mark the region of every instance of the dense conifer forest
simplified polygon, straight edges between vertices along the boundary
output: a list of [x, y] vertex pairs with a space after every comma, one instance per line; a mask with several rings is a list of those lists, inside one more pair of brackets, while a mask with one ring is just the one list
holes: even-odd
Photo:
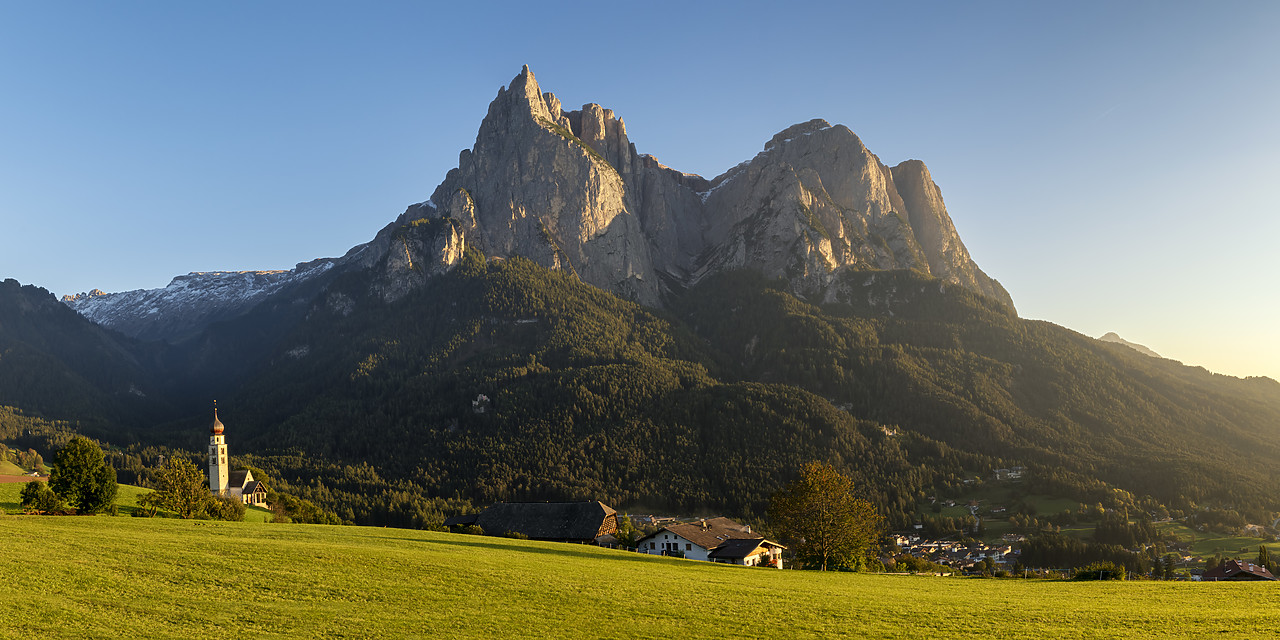
[[345, 522], [430, 527], [445, 516], [498, 500], [599, 499], [624, 509], [717, 512], [759, 521], [770, 496], [810, 461], [826, 461], [854, 477], [894, 528], [909, 526], [922, 499], [951, 492], [998, 467], [1026, 465], [1028, 490], [1139, 512], [1222, 513], [1253, 521], [1280, 509], [1280, 485], [1268, 464], [1280, 455], [1280, 385], [1268, 379], [1235, 379], [1097, 341], [1049, 323], [1021, 319], [1001, 304], [913, 272], [848, 272], [833, 295], [801, 299], [778, 283], [745, 271], [712, 276], [690, 290], [673, 292], [665, 310], [648, 309], [522, 259], [488, 260], [472, 251], [456, 269], [390, 304], [373, 294], [365, 271], [346, 272], [286, 304], [276, 301], [180, 344], [138, 343], [89, 324], [41, 290], [6, 281], [0, 293], [0, 405], [0, 443], [43, 454], [76, 432], [103, 440], [123, 482], [144, 484], [159, 455], [202, 450], [211, 396], [216, 392], [235, 462], [260, 470], [276, 487]]

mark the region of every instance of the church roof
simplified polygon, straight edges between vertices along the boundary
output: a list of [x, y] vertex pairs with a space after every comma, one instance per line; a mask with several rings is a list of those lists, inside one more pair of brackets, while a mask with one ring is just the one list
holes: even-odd
[[229, 473], [228, 487], [233, 488], [246, 488], [250, 482], [255, 482], [250, 470], [236, 470]]

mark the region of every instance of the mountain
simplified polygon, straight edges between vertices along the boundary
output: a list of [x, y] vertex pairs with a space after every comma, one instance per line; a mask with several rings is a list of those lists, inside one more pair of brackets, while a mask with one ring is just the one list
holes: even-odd
[[[76, 412], [101, 410], [108, 425], [153, 424], [151, 431], [113, 435], [121, 444], [169, 443], [200, 451], [209, 398], [217, 397], [238, 452], [291, 491], [361, 523], [420, 525], [433, 521], [442, 501], [599, 498], [622, 506], [760, 515], [767, 500], [805, 461], [827, 460], [854, 476], [895, 526], [909, 526], [918, 502], [930, 495], [954, 495], [998, 466], [1027, 465], [1024, 490], [1137, 513], [1225, 508], [1258, 519], [1279, 508], [1280, 480], [1267, 470], [1280, 452], [1280, 385], [1269, 379], [1236, 379], [1137, 353], [1045, 322], [1020, 319], [1004, 289], [977, 267], [957, 235], [927, 168], [915, 160], [887, 167], [847, 128], [813, 120], [781, 131], [753, 158], [713, 179], [678, 172], [635, 150], [620, 119], [596, 104], [568, 112], [524, 70], [492, 102], [475, 141], [432, 194], [344, 255], [275, 274], [197, 275], [155, 292], [67, 301], [92, 306], [100, 321], [164, 340], [138, 341], [93, 325], [40, 290], [17, 288], [9, 308], [39, 310], [16, 323], [0, 318], [0, 335], [23, 359], [0, 353], [0, 374], [47, 376], [38, 390], [2, 386], [4, 403], [60, 418], [59, 397], [89, 398]], [[136, 380], [147, 401], [128, 415], [120, 384]], [[74, 383], [72, 396], [53, 394], [59, 375]]]
[[591, 284], [650, 305], [658, 304], [671, 285], [689, 286], [710, 274], [746, 266], [789, 281], [794, 292], [816, 295], [847, 269], [912, 269], [970, 289], [1012, 306], [1010, 295], [973, 262], [955, 230], [925, 165], [911, 160], [889, 169], [847, 128], [816, 120], [790, 127], [772, 138], [758, 155], [712, 180], [670, 169], [651, 156], [639, 154], [613, 111], [592, 103], [566, 112], [553, 94], [543, 93], [528, 66], [492, 102], [472, 149], [461, 152], [459, 164], [413, 215], [456, 219], [471, 246], [490, 256], [522, 255], [545, 267], [569, 270]]
[[1156, 358], [1162, 358], [1162, 356], [1145, 346], [1125, 340], [1114, 332], [1109, 332], [1097, 339], [1104, 342], [1119, 344], [1126, 346], [1144, 355]]
[[[461, 152], [458, 167], [449, 172], [427, 201], [413, 205], [370, 242], [335, 260], [317, 260], [287, 272], [214, 272], [177, 277], [164, 289], [66, 297], [65, 302], [95, 321], [137, 338], [173, 340], [189, 336], [210, 323], [239, 315], [270, 295], [334, 267], [366, 268], [382, 263], [386, 277], [376, 285], [391, 300], [424, 282], [408, 273], [429, 274], [452, 268], [468, 246], [492, 257], [525, 257], [544, 267], [568, 271], [588, 283], [651, 306], [662, 306], [671, 293], [719, 272], [747, 267], [788, 281], [794, 293], [819, 299], [844, 270], [909, 269], [964, 287], [1013, 307], [1011, 296], [975, 264], [955, 230], [938, 189], [924, 164], [912, 159], [889, 169], [846, 127], [815, 119], [777, 133], [755, 157], [710, 180], [666, 167], [651, 155], [639, 154], [613, 111], [592, 103], [568, 112], [553, 94], [543, 92], [527, 67], [492, 100], [472, 148]], [[420, 230], [409, 233], [432, 246], [408, 244], [405, 230], [421, 221], [447, 222], [448, 236], [425, 238]]]
[[62, 304], [48, 290], [7, 279], [0, 283], [0, 406], [21, 406], [27, 413], [82, 421], [84, 429], [96, 429], [109, 425], [117, 430], [141, 427], [149, 418], [169, 408], [155, 376], [148, 366], [158, 351], [92, 323]]
[[131, 337], [146, 340], [178, 340], [194, 335], [214, 322], [242, 315], [270, 296], [286, 291], [300, 283], [322, 275], [336, 264], [334, 260], [322, 259], [300, 265], [289, 271], [196, 272], [173, 278], [169, 285], [160, 289], [105, 293], [97, 289], [84, 293], [63, 296], [62, 302], [93, 322], [113, 329]]

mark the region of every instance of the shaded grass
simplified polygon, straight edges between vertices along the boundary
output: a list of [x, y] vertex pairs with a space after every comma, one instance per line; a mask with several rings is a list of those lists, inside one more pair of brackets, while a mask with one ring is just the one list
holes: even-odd
[[122, 518], [44, 518], [0, 517], [0, 539], [6, 540], [0, 571], [9, 576], [39, 576], [39, 589], [26, 579], [0, 582], [0, 604], [7, 613], [0, 637], [338, 637], [671, 638], [848, 637], [852, 638], [995, 637], [1120, 638], [1189, 637], [1245, 628], [1266, 628], [1280, 622], [1280, 591], [1275, 584], [1182, 583], [1166, 582], [1083, 583], [818, 573], [734, 567], [646, 556], [591, 547], [392, 529], [298, 525], [263, 527], [255, 524]]

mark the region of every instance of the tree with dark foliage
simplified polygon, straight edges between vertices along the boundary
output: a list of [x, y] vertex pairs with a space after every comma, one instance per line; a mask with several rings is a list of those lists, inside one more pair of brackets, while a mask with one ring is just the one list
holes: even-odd
[[83, 437], [75, 437], [58, 451], [48, 485], [57, 495], [65, 500], [80, 513], [100, 513], [113, 508], [118, 488], [115, 470], [105, 463], [103, 451], [95, 442]]

